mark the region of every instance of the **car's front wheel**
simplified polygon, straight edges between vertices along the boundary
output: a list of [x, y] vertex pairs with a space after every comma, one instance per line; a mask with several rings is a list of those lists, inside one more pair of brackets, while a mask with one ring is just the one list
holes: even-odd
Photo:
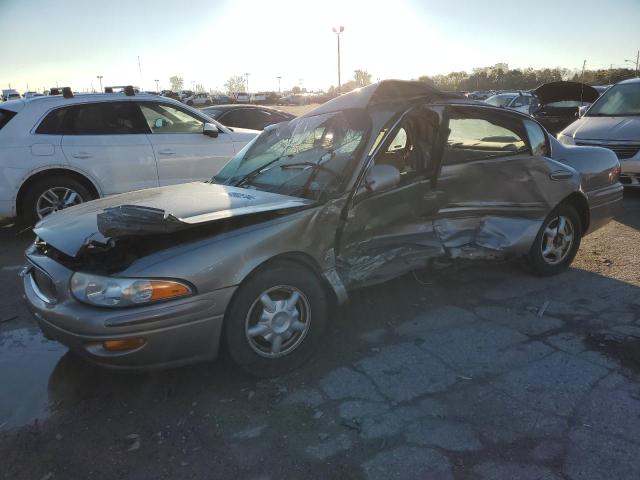
[[327, 296], [315, 273], [298, 263], [286, 260], [279, 260], [265, 266], [246, 280], [239, 288], [225, 315], [223, 340], [227, 355], [246, 372], [252, 375], [262, 377], [278, 376], [301, 365], [313, 354], [325, 330], [327, 319]]
[[575, 258], [581, 242], [582, 230], [581, 220], [575, 208], [568, 204], [560, 204], [546, 218], [529, 252], [529, 263], [534, 273], [546, 276], [558, 274], [566, 270]]
[[30, 185], [25, 193], [21, 207], [22, 220], [25, 225], [33, 225], [46, 216], [52, 213], [93, 199], [94, 197], [90, 191], [82, 183], [75, 179], [65, 176], [54, 175], [56, 176], [46, 177], [36, 181]]

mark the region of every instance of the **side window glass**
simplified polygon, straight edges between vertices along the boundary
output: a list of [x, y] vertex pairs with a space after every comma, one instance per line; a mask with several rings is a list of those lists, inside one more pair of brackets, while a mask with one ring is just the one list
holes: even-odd
[[64, 135], [64, 121], [70, 109], [69, 107], [55, 109], [48, 113], [37, 128], [35, 133], [39, 134]]
[[543, 129], [536, 123], [529, 120], [525, 120], [524, 123], [533, 155], [540, 156], [545, 156], [548, 154], [547, 135]]
[[524, 105], [529, 105], [530, 101], [529, 102], [529, 97], [524, 95], [519, 95], [521, 96], [516, 97], [512, 106], [517, 107], [526, 106]]
[[246, 128], [251, 128], [247, 126], [247, 117], [244, 109], [238, 109], [236, 110], [232, 110], [225, 114], [220, 118], [220, 122], [224, 125], [231, 127]]
[[530, 152], [523, 126], [521, 120], [508, 115], [504, 115], [459, 109], [452, 109], [449, 121], [450, 132], [444, 153], [443, 164], [453, 164], [500, 157], [518, 155], [529, 155]]
[[140, 104], [140, 108], [148, 126], [153, 134], [168, 134], [197, 133], [202, 134], [204, 122], [195, 116], [175, 107], [169, 105], [146, 102]]
[[69, 108], [69, 112], [65, 116], [63, 120], [63, 133], [71, 135], [104, 135], [137, 134], [146, 133], [146, 128], [141, 119], [137, 105], [133, 102], [101, 102], [76, 105]]
[[253, 128], [259, 130], [261, 130], [272, 123], [277, 123], [278, 121], [271, 113], [261, 110], [256, 109], [253, 113], [251, 121], [247, 124], [252, 125], [247, 128]]

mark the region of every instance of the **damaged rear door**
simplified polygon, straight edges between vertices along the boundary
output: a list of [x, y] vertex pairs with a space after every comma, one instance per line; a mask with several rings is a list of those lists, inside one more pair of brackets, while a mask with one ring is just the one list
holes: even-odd
[[[346, 285], [351, 288], [381, 282], [427, 264], [427, 259], [444, 253], [434, 230], [432, 221], [440, 208], [442, 196], [435, 188], [435, 182], [440, 166], [441, 150], [446, 138], [441, 131], [443, 107], [418, 106], [405, 113], [391, 128], [383, 130], [378, 137], [383, 140], [372, 149], [373, 154], [369, 161], [338, 236], [337, 260], [338, 270]], [[375, 165], [391, 165], [400, 172], [400, 181], [395, 187], [379, 192], [370, 192], [365, 187], [366, 172]]]
[[527, 254], [543, 220], [567, 188], [550, 180], [550, 169], [546, 158], [548, 147], [546, 137], [530, 139], [530, 132], [542, 131], [538, 125], [518, 115], [487, 108], [464, 105], [449, 105], [446, 114], [450, 133], [444, 149], [441, 174], [437, 183], [445, 198], [435, 223], [436, 231], [447, 253], [453, 257], [476, 258], [502, 258], [512, 254]]

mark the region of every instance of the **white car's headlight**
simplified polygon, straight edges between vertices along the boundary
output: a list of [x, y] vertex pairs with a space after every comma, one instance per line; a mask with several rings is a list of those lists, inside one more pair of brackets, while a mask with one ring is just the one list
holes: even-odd
[[573, 137], [571, 136], [566, 135], [562, 134], [558, 134], [557, 139], [561, 144], [568, 145], [575, 145], [575, 141]]
[[120, 278], [95, 275], [78, 272], [71, 277], [70, 286], [73, 296], [79, 301], [93, 305], [107, 307], [126, 307], [137, 306], [191, 295], [193, 291], [191, 287], [183, 283], [172, 280], [136, 278]]

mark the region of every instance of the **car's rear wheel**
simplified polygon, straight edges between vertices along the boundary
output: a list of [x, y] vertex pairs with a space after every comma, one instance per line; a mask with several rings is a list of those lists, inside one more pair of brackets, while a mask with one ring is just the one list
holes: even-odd
[[581, 220], [575, 208], [567, 204], [561, 204], [552, 211], [545, 220], [529, 252], [529, 263], [534, 273], [545, 276], [558, 274], [566, 270], [575, 258], [581, 242], [582, 230]]
[[36, 181], [28, 187], [23, 198], [21, 214], [23, 223], [27, 225], [33, 225], [41, 219], [52, 213], [93, 199], [94, 196], [87, 187], [77, 180], [70, 177], [57, 175], [59, 176], [46, 177]]
[[247, 279], [240, 287], [228, 309], [225, 318], [223, 340], [227, 355], [242, 369], [253, 376], [268, 377], [280, 375], [297, 367], [309, 359], [315, 350], [325, 330], [327, 319], [327, 297], [324, 289], [314, 272], [296, 262], [279, 260], [267, 265]]

